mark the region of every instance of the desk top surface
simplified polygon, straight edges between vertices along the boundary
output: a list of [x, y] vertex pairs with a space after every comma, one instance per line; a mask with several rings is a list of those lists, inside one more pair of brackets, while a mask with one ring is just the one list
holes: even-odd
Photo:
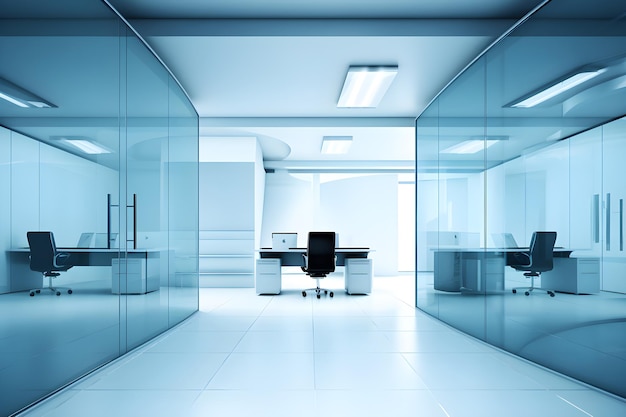
[[[110, 253], [125, 252], [117, 248], [87, 248], [65, 247], [57, 247], [57, 251], [63, 252], [82, 253]], [[126, 252], [131, 253], [159, 252], [163, 249], [130, 249]], [[30, 248], [26, 247], [22, 247], [20, 248], [14, 248], [10, 249], [10, 252], [30, 252]]]
[[[260, 252], [282, 253], [299, 252], [306, 252], [308, 248], [298, 248], [280, 249], [266, 248], [262, 248], [257, 251]], [[344, 248], [340, 247], [339, 248], [335, 248], [335, 252], [345, 253], [352, 252], [371, 252], [372, 250], [366, 247], [348, 247]]]
[[[529, 251], [530, 247], [506, 248], [465, 248], [459, 247], [455, 248], [451, 247], [443, 247], [439, 248], [432, 248], [433, 251], [450, 252], [489, 252], [506, 253], [525, 252]], [[552, 252], [572, 252], [575, 250], [561, 247], [555, 247]]]

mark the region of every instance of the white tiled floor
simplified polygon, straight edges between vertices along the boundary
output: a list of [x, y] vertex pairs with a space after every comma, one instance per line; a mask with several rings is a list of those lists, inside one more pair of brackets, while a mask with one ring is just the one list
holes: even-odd
[[301, 297], [299, 288], [308, 284], [301, 276], [292, 278], [286, 276], [280, 296], [256, 296], [253, 289], [201, 289], [200, 311], [181, 325], [77, 383], [22, 415], [55, 417], [90, 416], [229, 416], [343, 416], [431, 416], [435, 417], [496, 416], [626, 416], [626, 402], [592, 389], [501, 352], [452, 329], [412, 307], [410, 291], [399, 291], [394, 278], [378, 279], [370, 296], [348, 296], [341, 289], [342, 279], [327, 279], [325, 285], [337, 289], [334, 298]]

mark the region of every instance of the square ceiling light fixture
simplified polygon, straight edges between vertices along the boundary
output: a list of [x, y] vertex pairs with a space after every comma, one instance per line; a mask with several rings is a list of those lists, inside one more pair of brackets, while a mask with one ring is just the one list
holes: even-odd
[[337, 107], [354, 108], [370, 108], [377, 107], [386, 92], [397, 74], [398, 70], [398, 66], [350, 66], [348, 70], [338, 102]]
[[592, 68], [586, 67], [548, 84], [537, 91], [525, 96], [510, 103], [504, 107], [527, 108], [531, 108], [560, 95], [571, 89], [584, 83], [592, 79], [605, 72], [607, 68]]
[[17, 106], [24, 108], [52, 108], [57, 106], [16, 85], [7, 80], [0, 78], [0, 98], [5, 100]]
[[352, 143], [353, 136], [324, 136], [322, 140], [322, 144], [321, 151], [322, 154], [343, 154], [347, 153]]
[[489, 137], [481, 138], [475, 137], [469, 140], [464, 141], [451, 146], [440, 151], [441, 153], [454, 154], [474, 154], [487, 149], [488, 148], [503, 140], [508, 140], [508, 136], [487, 136]]
[[91, 140], [86, 138], [72, 137], [60, 137], [60, 141], [77, 149], [84, 153], [93, 155], [100, 154], [108, 154], [113, 152], [111, 150]]

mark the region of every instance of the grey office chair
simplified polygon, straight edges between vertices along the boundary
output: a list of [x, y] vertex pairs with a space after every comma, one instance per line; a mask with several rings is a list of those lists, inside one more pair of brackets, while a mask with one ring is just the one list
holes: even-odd
[[334, 272], [336, 260], [335, 251], [335, 232], [310, 232], [308, 236], [307, 254], [303, 254], [305, 266], [301, 267], [303, 271], [312, 278], [316, 278], [316, 287], [307, 289], [302, 291], [302, 296], [306, 297], [308, 291], [315, 291], [317, 298], [321, 298], [321, 291], [333, 297], [334, 293], [328, 289], [320, 288], [320, 279], [326, 277], [329, 273]]
[[68, 294], [73, 294], [70, 288], [52, 286], [52, 279], [59, 276], [61, 272], [67, 271], [73, 266], [69, 262], [69, 254], [61, 252], [57, 252], [53, 234], [52, 232], [36, 231], [27, 232], [27, 237], [30, 249], [30, 269], [42, 273], [44, 278], [48, 277], [48, 286], [46, 287], [30, 290], [30, 297], [44, 290], [48, 290], [57, 295], [61, 295], [61, 290], [66, 290]]
[[546, 291], [551, 297], [555, 297], [555, 291], [543, 288], [538, 288], [534, 286], [535, 277], [539, 277], [542, 272], [553, 270], [553, 251], [557, 234], [556, 232], [534, 232], [532, 236], [530, 245], [529, 252], [524, 252], [514, 253], [513, 259], [510, 266], [519, 271], [525, 271], [524, 276], [532, 278], [530, 287], [520, 287], [511, 289], [514, 294], [519, 290], [523, 289], [528, 297], [533, 290], [538, 289]]

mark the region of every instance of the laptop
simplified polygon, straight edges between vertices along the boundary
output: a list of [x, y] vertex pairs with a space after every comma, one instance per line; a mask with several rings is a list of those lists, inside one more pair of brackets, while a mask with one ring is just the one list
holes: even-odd
[[519, 248], [519, 246], [511, 233], [493, 233], [492, 236], [493, 242], [494, 240], [495, 247], [499, 248], [503, 248], [510, 249]]
[[92, 239], [94, 235], [94, 233], [90, 232], [84, 232], [86, 233], [82, 233], [79, 239], [77, 244], [77, 248], [89, 248], [91, 244]]
[[292, 233], [288, 232], [286, 233], [272, 233], [272, 249], [280, 249], [282, 250], [292, 248], [297, 248], [297, 233]]

